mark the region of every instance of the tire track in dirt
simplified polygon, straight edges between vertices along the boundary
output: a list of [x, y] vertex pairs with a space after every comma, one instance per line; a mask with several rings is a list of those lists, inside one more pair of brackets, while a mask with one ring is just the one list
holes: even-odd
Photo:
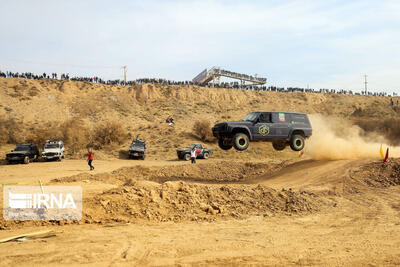
[[343, 185], [347, 170], [362, 165], [372, 160], [361, 160], [357, 159], [351, 160], [344, 160], [332, 161], [322, 160], [324, 161], [308, 159], [308, 160], [299, 161], [289, 165], [276, 173], [263, 175], [258, 178], [253, 180], [252, 183], [258, 183], [277, 189], [285, 188], [300, 189], [322, 190], [336, 188]]

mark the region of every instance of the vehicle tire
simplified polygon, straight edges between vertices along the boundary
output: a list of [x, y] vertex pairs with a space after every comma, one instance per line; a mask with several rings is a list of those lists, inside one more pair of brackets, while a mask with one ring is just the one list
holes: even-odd
[[229, 150], [233, 147], [233, 143], [229, 143], [225, 142], [225, 140], [223, 139], [219, 139], [218, 142], [219, 147], [224, 150]]
[[62, 156], [58, 157], [57, 161], [61, 161], [62, 157], [60, 157]]
[[304, 138], [302, 135], [298, 135], [296, 134], [291, 137], [290, 144], [291, 149], [295, 151], [301, 151], [304, 147], [305, 143]]
[[144, 154], [141, 158], [141, 160], [145, 160], [145, 156]]
[[27, 156], [25, 156], [23, 162], [25, 164], [29, 164], [29, 157]]
[[206, 159], [210, 158], [209, 157], [209, 153], [208, 152], [204, 152], [203, 154], [203, 158]]
[[184, 155], [184, 160], [189, 161], [191, 159], [191, 155], [188, 153]]
[[250, 140], [249, 139], [248, 135], [241, 133], [239, 133], [235, 135], [233, 139], [233, 145], [237, 151], [243, 151], [247, 149], [249, 145]]
[[274, 149], [278, 151], [281, 151], [285, 149], [286, 147], [286, 141], [282, 140], [275, 140], [277, 141], [273, 141], [272, 144]]

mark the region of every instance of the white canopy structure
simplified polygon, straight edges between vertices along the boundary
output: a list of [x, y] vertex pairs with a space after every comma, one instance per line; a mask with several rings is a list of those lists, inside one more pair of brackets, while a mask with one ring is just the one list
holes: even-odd
[[209, 70], [205, 69], [192, 80], [195, 84], [205, 85], [211, 81], [213, 81], [213, 83], [220, 83], [220, 78], [223, 77], [240, 80], [241, 84], [241, 85], [246, 86], [245, 82], [249, 82], [252, 84], [246, 84], [249, 85], [264, 85], [268, 79], [255, 76], [248, 75], [246, 74], [242, 74], [226, 70], [223, 69], [218, 67], [214, 67]]

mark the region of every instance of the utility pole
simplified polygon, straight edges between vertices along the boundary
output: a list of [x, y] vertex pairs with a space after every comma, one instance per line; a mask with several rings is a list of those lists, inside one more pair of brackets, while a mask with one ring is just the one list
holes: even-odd
[[364, 75], [364, 79], [365, 91], [365, 95], [367, 95], [367, 83], [368, 85], [367, 79], [367, 75]]
[[126, 78], [127, 66], [123, 66], [122, 68], [123, 68], [124, 82], [125, 85], [126, 83]]

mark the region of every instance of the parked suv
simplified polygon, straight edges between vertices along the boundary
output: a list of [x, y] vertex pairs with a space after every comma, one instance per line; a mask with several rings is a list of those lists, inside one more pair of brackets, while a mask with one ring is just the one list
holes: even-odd
[[39, 153], [38, 146], [34, 144], [17, 144], [15, 148], [11, 152], [6, 154], [6, 159], [7, 163], [23, 163], [27, 164], [31, 161], [37, 161], [39, 158]]
[[44, 145], [42, 153], [42, 158], [45, 160], [60, 160], [63, 158], [65, 158], [64, 152], [65, 150], [64, 146], [63, 141], [59, 140], [47, 140]]
[[143, 160], [145, 159], [146, 145], [146, 141], [143, 139], [135, 138], [132, 142], [129, 148], [129, 158], [132, 159], [139, 159]]
[[212, 129], [214, 136], [218, 138], [218, 143], [221, 149], [228, 150], [233, 147], [240, 151], [246, 150], [248, 148], [250, 141], [265, 141], [272, 142], [273, 148], [276, 150], [284, 150], [288, 144], [293, 151], [301, 151], [304, 147], [305, 143], [305, 139], [312, 135], [312, 128], [309, 120], [307, 114], [302, 113], [265, 111], [253, 112], [247, 115], [243, 121], [218, 123]]

